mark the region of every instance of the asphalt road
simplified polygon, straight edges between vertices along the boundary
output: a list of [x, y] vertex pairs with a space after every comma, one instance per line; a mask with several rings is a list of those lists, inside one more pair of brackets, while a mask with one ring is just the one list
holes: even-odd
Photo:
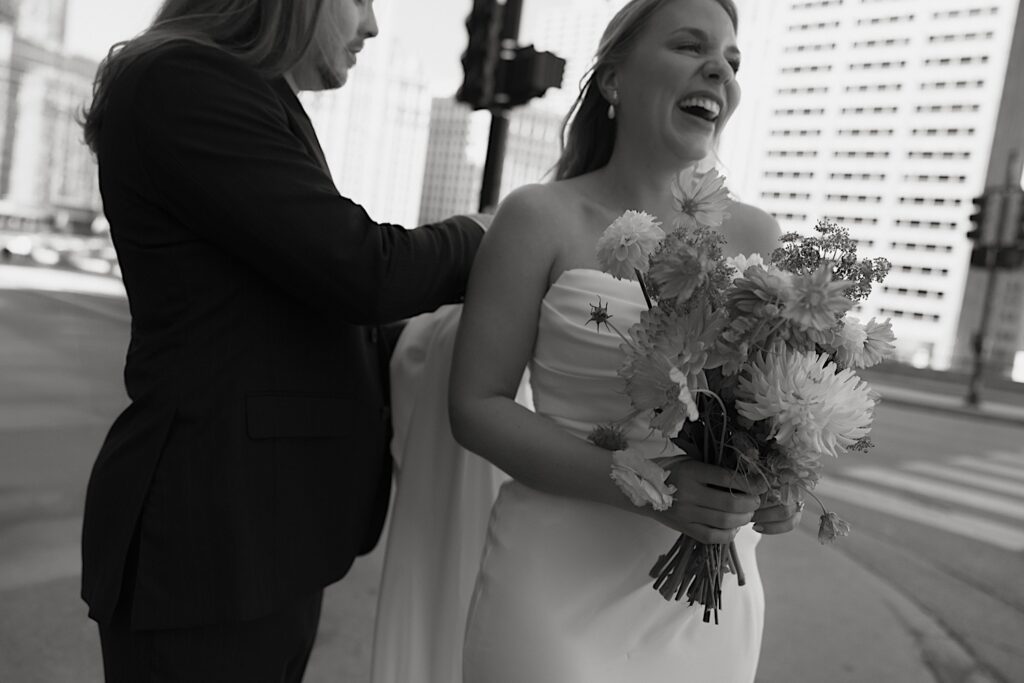
[[[120, 377], [128, 333], [127, 309], [122, 299], [63, 293], [0, 291], [0, 682], [101, 681], [95, 627], [85, 618], [78, 592], [78, 544], [84, 488], [92, 462], [108, 426], [125, 403]], [[867, 455], [848, 455], [831, 466], [820, 489], [824, 501], [852, 523], [855, 532], [838, 547], [938, 619], [979, 660], [1005, 682], [1024, 680], [1024, 534], [1024, 426], [984, 422], [927, 410], [884, 405], [879, 411], [874, 438], [879, 447]], [[358, 562], [348, 580], [330, 589], [308, 681], [366, 681], [373, 614], [381, 556], [378, 552]], [[807, 514], [804, 523], [810, 533], [816, 525], [816, 515]]]

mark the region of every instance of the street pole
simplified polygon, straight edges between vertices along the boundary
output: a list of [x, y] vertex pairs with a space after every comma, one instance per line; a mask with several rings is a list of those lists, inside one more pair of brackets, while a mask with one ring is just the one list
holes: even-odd
[[[1019, 150], [1012, 150], [1008, 159], [1006, 179], [998, 203], [999, 211], [996, 223], [995, 240], [985, 253], [986, 285], [979, 326], [972, 339], [973, 362], [966, 398], [967, 406], [976, 407], [981, 403], [979, 393], [985, 362], [985, 345], [987, 338], [996, 294], [998, 269], [997, 265], [998, 249], [1003, 246], [1004, 234], [1015, 226], [1008, 226], [1009, 208], [1013, 192], [1020, 192], [1021, 172], [1021, 162]], [[988, 237], [982, 233], [981, 237], [984, 241]]]
[[[498, 203], [509, 127], [509, 110], [500, 100], [502, 90], [500, 82], [497, 87], [498, 101], [491, 109], [491, 121], [487, 153], [482, 182], [478, 210], [483, 213], [492, 212]], [[504, 7], [502, 25], [500, 34], [501, 48], [501, 59], [510, 58], [516, 46], [518, 37], [523, 0], [506, 0]]]

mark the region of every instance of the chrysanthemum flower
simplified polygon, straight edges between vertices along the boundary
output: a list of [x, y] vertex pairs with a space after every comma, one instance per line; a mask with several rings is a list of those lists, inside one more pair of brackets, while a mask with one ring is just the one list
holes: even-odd
[[672, 191], [677, 203], [678, 213], [675, 223], [676, 229], [691, 229], [701, 226], [718, 228], [728, 215], [727, 210], [730, 203], [729, 192], [725, 185], [725, 179], [714, 168], [703, 174], [698, 174], [692, 167], [680, 172], [672, 186]]
[[821, 516], [818, 534], [818, 539], [821, 544], [825, 544], [835, 542], [839, 537], [849, 535], [851, 529], [849, 524], [843, 520], [834, 512], [827, 512]]
[[673, 504], [676, 487], [665, 482], [670, 472], [632, 448], [628, 449], [613, 451], [612, 458], [611, 478], [630, 499], [633, 504], [640, 507], [650, 503], [655, 510], [662, 511], [666, 510]]
[[805, 328], [823, 331], [834, 327], [841, 316], [853, 306], [853, 302], [845, 296], [844, 292], [852, 283], [843, 280], [833, 281], [830, 266], [824, 265], [814, 272], [806, 275], [800, 275], [793, 278], [792, 297], [782, 312], [782, 316]]
[[740, 415], [752, 421], [769, 420], [770, 437], [775, 439], [781, 447], [795, 453], [840, 455], [869, 433], [876, 399], [868, 386], [850, 369], [838, 370], [829, 360], [827, 355], [794, 350], [783, 344], [776, 344], [767, 352], [760, 354], [747, 366], [745, 374], [740, 377], [737, 392], [736, 408]]
[[752, 266], [758, 266], [762, 268], [767, 268], [762, 256], [758, 252], [750, 255], [745, 255], [741, 254], [731, 257], [726, 258], [726, 264], [734, 269], [734, 280], [743, 276], [746, 270]]
[[597, 244], [597, 258], [602, 270], [619, 279], [636, 280], [636, 272], [647, 273], [649, 259], [665, 236], [659, 222], [652, 216], [644, 212], [627, 211], [606, 229]]

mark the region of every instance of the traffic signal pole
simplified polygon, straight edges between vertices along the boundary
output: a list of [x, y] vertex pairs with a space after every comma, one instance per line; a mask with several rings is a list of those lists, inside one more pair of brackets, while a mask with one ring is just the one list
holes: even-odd
[[[509, 109], [500, 101], [490, 108], [491, 120], [487, 152], [481, 187], [478, 210], [483, 213], [492, 213], [498, 203], [509, 128]], [[523, 0], [506, 0], [504, 7], [502, 25], [500, 34], [501, 50], [501, 59], [510, 59], [517, 45]], [[498, 92], [501, 92], [501, 84], [498, 84]]]
[[995, 223], [995, 248], [988, 248], [985, 254], [986, 286], [978, 329], [972, 339], [973, 363], [965, 399], [968, 406], [977, 407], [980, 402], [980, 387], [985, 364], [985, 349], [997, 288], [998, 266], [997, 262], [999, 249], [1004, 243], [1010, 231], [1016, 227], [1019, 217], [1011, 216], [1011, 204], [1014, 200], [1013, 194], [1020, 192], [1021, 176], [1021, 158], [1018, 150], [1013, 150], [1008, 161], [1005, 185], [998, 202], [998, 214]]

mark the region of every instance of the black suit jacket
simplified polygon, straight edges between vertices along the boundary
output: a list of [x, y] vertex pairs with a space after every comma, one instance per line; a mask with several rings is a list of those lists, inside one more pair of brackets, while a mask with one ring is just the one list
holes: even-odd
[[98, 145], [100, 184], [131, 307], [132, 325], [124, 378], [131, 403], [113, 425], [101, 449], [88, 486], [83, 535], [83, 595], [95, 620], [109, 621], [118, 601], [131, 540], [138, 534], [137, 576], [131, 593], [133, 627], [168, 628], [257, 618], [344, 576], [355, 557], [376, 544], [388, 502], [391, 463], [387, 453], [386, 354], [375, 327], [460, 300], [482, 229], [466, 217], [412, 230], [373, 222], [359, 206], [339, 194], [328, 174], [314, 132], [299, 102], [283, 80], [268, 81], [233, 57], [212, 48], [180, 42], [151, 51], [120, 74], [111, 90]]

